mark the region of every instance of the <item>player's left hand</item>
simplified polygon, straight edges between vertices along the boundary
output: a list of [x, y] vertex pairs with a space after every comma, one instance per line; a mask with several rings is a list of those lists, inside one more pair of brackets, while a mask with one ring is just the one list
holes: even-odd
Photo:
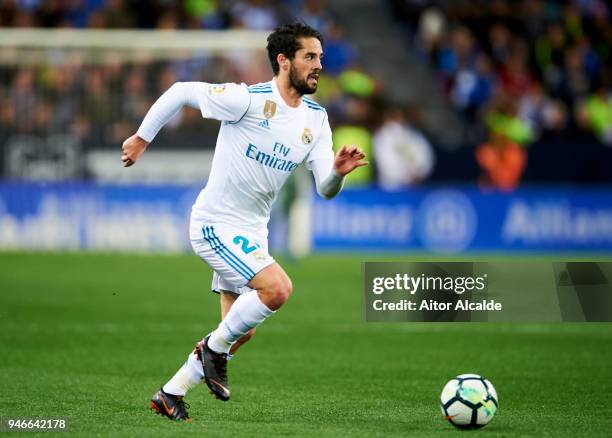
[[334, 171], [343, 177], [358, 167], [369, 165], [369, 161], [364, 161], [365, 155], [362, 150], [355, 145], [348, 146], [344, 145], [336, 154], [334, 162]]

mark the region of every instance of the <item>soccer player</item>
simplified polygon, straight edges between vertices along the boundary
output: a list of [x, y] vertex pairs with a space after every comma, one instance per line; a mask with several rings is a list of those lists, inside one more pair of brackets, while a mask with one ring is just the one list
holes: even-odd
[[137, 132], [122, 144], [122, 161], [126, 167], [134, 164], [167, 121], [185, 105], [200, 109], [203, 117], [222, 121], [208, 182], [193, 205], [190, 221], [190, 238], [193, 249], [213, 270], [212, 290], [220, 294], [222, 320], [216, 329], [197, 344], [185, 363], [151, 400], [151, 408], [173, 420], [191, 420], [182, 397], [203, 379], [210, 390], [219, 400], [228, 401], [230, 396], [227, 374], [227, 362], [236, 349], [252, 336], [256, 327], [278, 310], [288, 298], [293, 288], [290, 278], [267, 251], [267, 226], [272, 205], [285, 181], [300, 163], [304, 163], [314, 176], [318, 193], [326, 199], [331, 199], [342, 189], [344, 176], [357, 168], [368, 164], [362, 151], [356, 146], [343, 146], [334, 157], [332, 149], [332, 136], [326, 111], [314, 101], [304, 96], [315, 92], [322, 67], [322, 35], [303, 23], [280, 26], [267, 38], [267, 50], [274, 74], [272, 81], [249, 86], [242, 84], [212, 84], [200, 82], [175, 83], [151, 107]]

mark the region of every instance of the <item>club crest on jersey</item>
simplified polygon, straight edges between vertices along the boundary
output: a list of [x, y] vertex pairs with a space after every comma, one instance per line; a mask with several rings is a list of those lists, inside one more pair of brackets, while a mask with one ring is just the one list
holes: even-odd
[[225, 92], [227, 88], [226, 89], [226, 84], [215, 84], [209, 86], [208, 91], [209, 95], [219, 95]]
[[264, 106], [263, 113], [266, 118], [267, 119], [271, 119], [275, 115], [277, 107], [276, 102], [270, 100], [266, 100]]
[[310, 130], [311, 129], [305, 128], [302, 134], [302, 140], [304, 144], [309, 144], [312, 142], [313, 138], [313, 136]]

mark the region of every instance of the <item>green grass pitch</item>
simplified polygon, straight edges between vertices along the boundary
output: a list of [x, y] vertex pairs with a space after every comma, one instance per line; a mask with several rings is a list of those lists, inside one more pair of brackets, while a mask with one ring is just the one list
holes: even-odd
[[[172, 256], [95, 254], [43, 254], [1, 253], [0, 262], [0, 417], [69, 417], [71, 434], [86, 436], [163, 436], [178, 435], [223, 436], [446, 436], [470, 434], [493, 436], [609, 436], [612, 426], [612, 324], [378, 324], [362, 322], [361, 313], [361, 257], [313, 256], [300, 262], [284, 264], [294, 283], [294, 294], [284, 308], [262, 325], [254, 339], [229, 364], [232, 400], [226, 404], [213, 399], [202, 385], [188, 395], [193, 423], [174, 423], [148, 412], [148, 399], [183, 362], [196, 341], [217, 325], [219, 313], [218, 297], [209, 292], [210, 270], [193, 255]], [[449, 378], [468, 371], [488, 376], [499, 392], [500, 410], [492, 423], [480, 431], [460, 432], [442, 419], [438, 405], [439, 392]]]

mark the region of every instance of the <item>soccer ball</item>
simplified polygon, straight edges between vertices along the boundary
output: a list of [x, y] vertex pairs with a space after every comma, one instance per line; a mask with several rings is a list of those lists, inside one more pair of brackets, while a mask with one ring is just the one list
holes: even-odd
[[440, 406], [443, 414], [450, 423], [459, 428], [466, 429], [473, 429], [482, 427], [489, 423], [495, 415], [498, 408], [498, 399], [496, 391], [491, 382], [479, 375], [475, 374], [462, 374], [449, 381], [443, 388], [440, 399]]

